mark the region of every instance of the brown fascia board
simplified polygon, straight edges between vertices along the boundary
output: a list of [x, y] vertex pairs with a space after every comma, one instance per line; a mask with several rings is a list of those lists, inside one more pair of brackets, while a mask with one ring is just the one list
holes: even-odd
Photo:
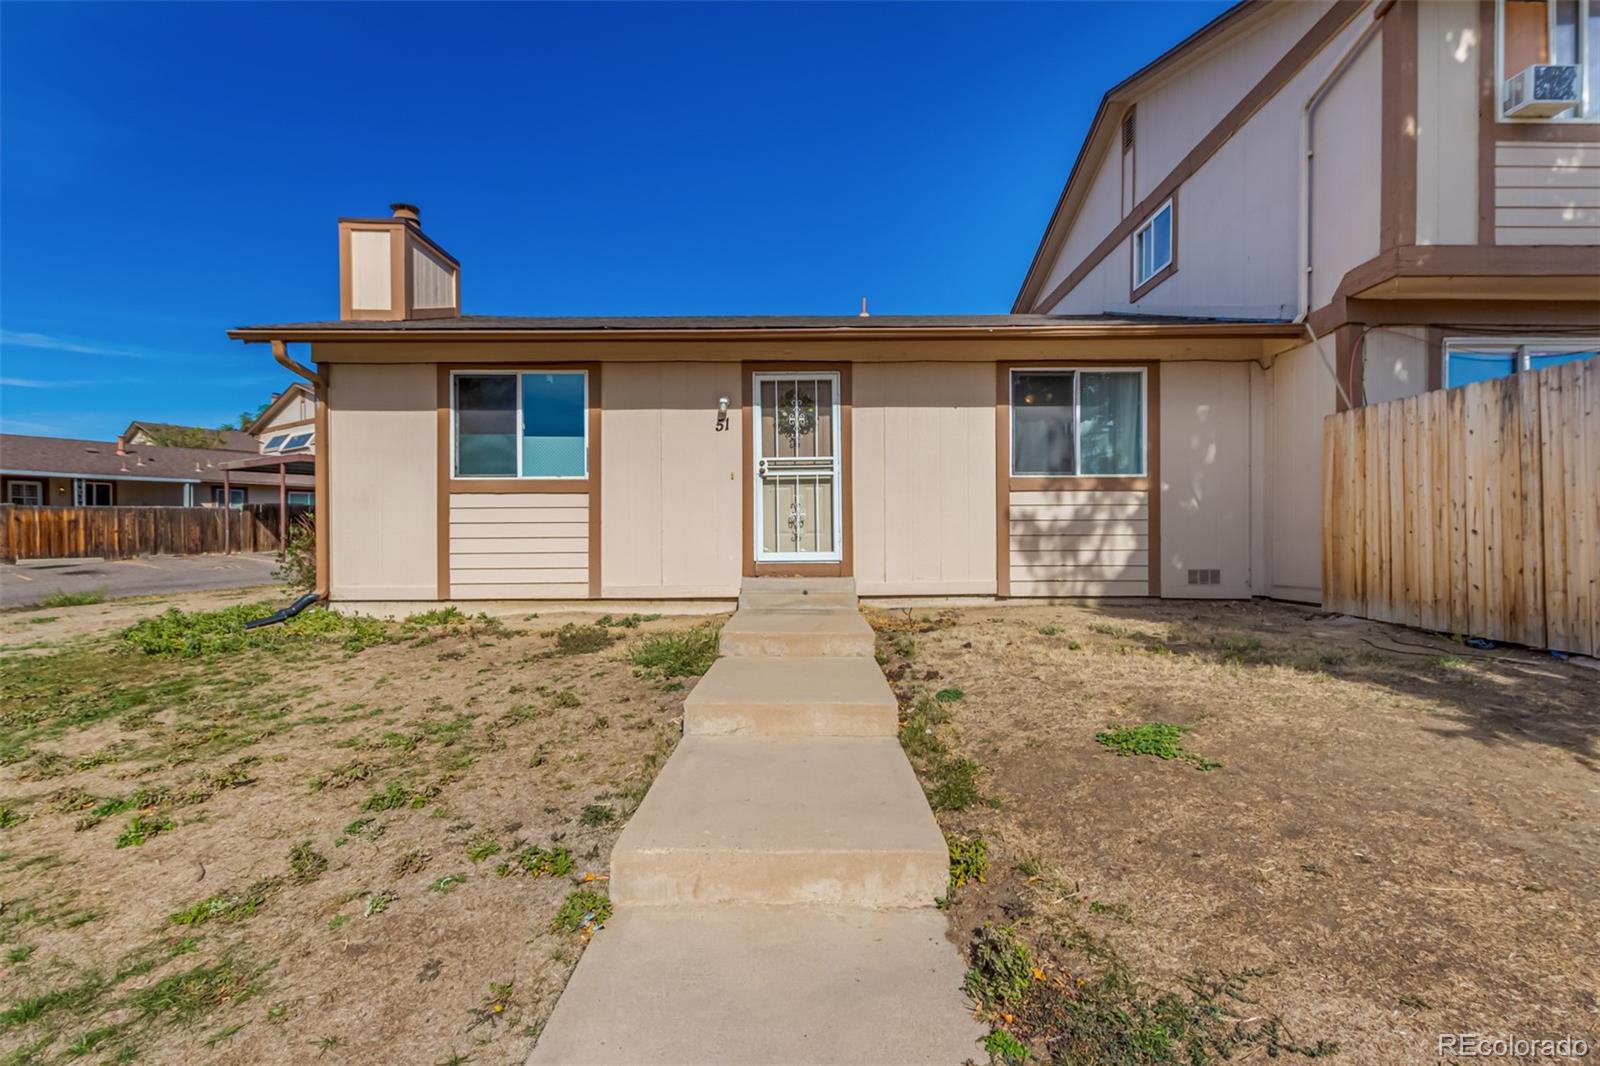
[[1074, 219], [1084, 193], [1078, 186], [1079, 178], [1100, 161], [1130, 97], [1179, 59], [1188, 55], [1246, 17], [1267, 9], [1272, 0], [1240, 0], [1189, 36], [1107, 91], [1103, 97], [1037, 247], [1012, 308], [1013, 313], [1027, 313], [1044, 281], [1042, 270], [1066, 236], [1064, 230]]
[[1123, 321], [1112, 323], [1083, 323], [1018, 326], [956, 326], [856, 329], [845, 327], [804, 328], [566, 329], [509, 328], [460, 329], [340, 329], [251, 327], [228, 330], [228, 337], [248, 343], [370, 341], [513, 340], [616, 343], [628, 341], [697, 340], [788, 340], [853, 338], [865, 340], [1008, 338], [1254, 337], [1269, 338], [1303, 336], [1303, 328], [1295, 323], [1229, 321], [1140, 323]]

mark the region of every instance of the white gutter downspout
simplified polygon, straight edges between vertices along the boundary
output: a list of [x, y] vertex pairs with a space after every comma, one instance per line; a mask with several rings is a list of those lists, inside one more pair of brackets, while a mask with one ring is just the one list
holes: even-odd
[[1314, 154], [1314, 126], [1315, 112], [1323, 100], [1381, 28], [1383, 17], [1392, 6], [1391, 2], [1378, 4], [1371, 23], [1341, 55], [1312, 93], [1303, 107], [1300, 126], [1301, 150], [1299, 164], [1300, 192], [1300, 215], [1298, 292], [1299, 312], [1294, 320], [1304, 325], [1313, 345], [1333, 380], [1347, 410], [1351, 406], [1350, 397], [1309, 322], [1312, 274], [1313, 222], [1312, 201], [1313, 189], [1311, 164]]

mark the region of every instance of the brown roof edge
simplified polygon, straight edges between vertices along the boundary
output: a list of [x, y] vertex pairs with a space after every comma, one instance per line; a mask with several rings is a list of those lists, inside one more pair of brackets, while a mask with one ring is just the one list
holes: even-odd
[[430, 329], [424, 326], [401, 329], [383, 329], [280, 327], [247, 327], [228, 330], [228, 337], [248, 343], [275, 341], [299, 343], [361, 340], [432, 341], [467, 338], [506, 340], [599, 341], [814, 339], [853, 337], [863, 339], [962, 339], [980, 336], [1017, 338], [1238, 336], [1243, 337], [1299, 337], [1304, 329], [1291, 322], [1225, 321], [1147, 323], [1120, 321], [1116, 322], [1017, 326], [952, 326], [857, 329], [846, 327], [798, 327], [614, 329], [474, 328]]
[[[1164, 68], [1246, 16], [1267, 7], [1272, 0], [1240, 0], [1193, 33], [1105, 92], [1041, 237], [1013, 304], [1012, 312], [1025, 313], [1036, 297], [1044, 279], [1040, 274], [1052, 236], [1067, 207], [1076, 182], [1090, 160], [1089, 150], [1114, 105], [1122, 102], [1119, 98], [1151, 75]], [[1097, 152], [1093, 158], [1097, 162], [1100, 157]]]

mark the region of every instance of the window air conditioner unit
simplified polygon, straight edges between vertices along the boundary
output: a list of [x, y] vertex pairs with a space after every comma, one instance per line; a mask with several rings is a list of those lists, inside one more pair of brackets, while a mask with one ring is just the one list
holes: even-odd
[[1581, 71], [1577, 65], [1549, 65], [1539, 64], [1530, 66], [1506, 80], [1503, 95], [1503, 111], [1507, 117], [1551, 117], [1579, 104], [1581, 100]]

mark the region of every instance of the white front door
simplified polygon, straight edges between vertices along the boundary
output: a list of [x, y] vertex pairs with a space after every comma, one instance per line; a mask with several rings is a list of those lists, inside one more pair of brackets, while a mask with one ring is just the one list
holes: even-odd
[[754, 373], [754, 446], [755, 484], [754, 530], [756, 562], [836, 562], [841, 560], [840, 378], [836, 372]]

